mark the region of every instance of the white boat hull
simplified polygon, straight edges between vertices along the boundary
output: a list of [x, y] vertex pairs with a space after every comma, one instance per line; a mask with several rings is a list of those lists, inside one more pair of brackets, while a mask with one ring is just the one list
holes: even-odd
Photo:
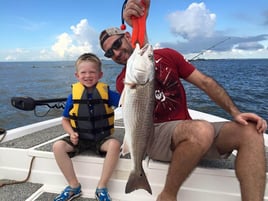
[[[33, 156], [35, 157], [29, 182], [45, 184], [41, 188], [27, 199], [29, 201], [37, 199], [43, 192], [60, 193], [67, 184], [55, 161], [54, 156], [52, 152], [36, 150], [34, 146], [28, 149], [20, 149], [16, 148], [0, 147], [0, 178], [15, 180], [21, 180], [25, 178], [28, 172], [30, 163]], [[179, 201], [195, 201], [199, 200], [212, 201], [241, 201], [239, 185], [233, 169], [206, 168], [197, 167], [183, 185], [179, 192], [178, 197]], [[157, 196], [163, 188], [168, 168], [168, 163], [157, 162], [146, 158], [143, 165], [151, 186], [153, 194], [151, 195], [143, 190], [138, 190], [129, 194], [125, 194], [125, 185], [129, 174], [130, 166], [130, 159], [121, 158], [111, 179], [108, 186], [111, 196], [114, 201], [131, 201], [135, 200], [144, 201], [155, 201]], [[75, 167], [76, 173], [81, 184], [84, 197], [94, 198], [95, 189], [102, 170], [103, 158], [96, 156], [87, 156], [79, 155], [72, 159]], [[29, 134], [61, 123], [61, 118], [50, 120], [11, 130], [7, 132], [7, 136], [4, 141], [10, 140], [20, 136]], [[191, 116], [196, 119], [205, 119], [211, 121], [220, 121], [225, 119], [190, 110]], [[266, 191], [264, 200], [268, 201], [268, 192]], [[116, 112], [116, 118], [121, 118], [120, 112]], [[50, 140], [44, 144], [52, 143]], [[268, 142], [266, 138], [266, 146]]]

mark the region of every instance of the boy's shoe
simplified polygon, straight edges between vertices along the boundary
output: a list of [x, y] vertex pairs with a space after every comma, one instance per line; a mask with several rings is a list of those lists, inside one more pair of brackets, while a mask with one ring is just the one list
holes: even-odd
[[66, 187], [62, 192], [62, 193], [55, 198], [54, 201], [70, 201], [77, 197], [78, 197], [82, 194], [81, 189], [81, 185], [80, 185], [76, 188], [72, 188], [69, 186]]
[[96, 196], [97, 201], [112, 201], [112, 200], [108, 192], [108, 189], [106, 188], [102, 188], [98, 189], [97, 187], [95, 194], [95, 198]]

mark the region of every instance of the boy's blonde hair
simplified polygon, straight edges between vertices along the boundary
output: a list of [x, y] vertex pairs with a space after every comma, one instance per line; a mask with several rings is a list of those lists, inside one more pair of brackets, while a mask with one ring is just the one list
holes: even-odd
[[98, 69], [101, 73], [102, 69], [101, 70], [102, 63], [101, 61], [95, 54], [91, 53], [85, 53], [80, 56], [79, 57], [76, 61], [75, 64], [76, 71], [78, 71], [78, 67], [81, 62], [86, 61], [90, 61], [96, 63], [98, 65]]

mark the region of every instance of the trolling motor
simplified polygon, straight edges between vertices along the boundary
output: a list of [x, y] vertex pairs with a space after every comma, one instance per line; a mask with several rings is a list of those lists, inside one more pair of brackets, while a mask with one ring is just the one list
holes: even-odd
[[[47, 115], [49, 111], [53, 108], [58, 109], [64, 109], [67, 98], [48, 99], [40, 100], [36, 100], [30, 97], [12, 97], [11, 100], [11, 105], [16, 108], [22, 110], [26, 111], [30, 111], [34, 110], [34, 112], [35, 116], [42, 117]], [[38, 115], [36, 111], [36, 106], [47, 106], [48, 108], [48, 110], [42, 115]], [[3, 141], [7, 133], [5, 129], [4, 128], [0, 128], [0, 143]], [[1, 181], [0, 183], [0, 188], [1, 186]]]
[[34, 99], [30, 97], [13, 97], [12, 96], [11, 101], [12, 106], [18, 109], [28, 111], [34, 110], [36, 105]]
[[[34, 98], [28, 97], [12, 97], [11, 100], [11, 104], [16, 108], [21, 110], [28, 111], [34, 110], [36, 106], [43, 105], [45, 105], [49, 107], [50, 108], [62, 109], [65, 107], [62, 105], [58, 105], [57, 103], [66, 101], [66, 98], [51, 99], [37, 100], [32, 99]], [[57, 102], [52, 106], [48, 104], [50, 103], [54, 103]]]
[[[34, 110], [35, 111], [35, 115], [40, 117], [41, 116], [45, 116], [50, 110], [51, 109], [64, 109], [65, 105], [65, 100], [66, 102], [67, 98], [47, 99], [40, 100], [36, 100], [30, 97], [12, 97], [11, 100], [11, 105], [16, 108], [22, 110], [26, 111], [30, 111]], [[36, 106], [44, 106], [48, 107], [48, 109], [45, 113], [44, 115], [38, 115], [36, 111]]]

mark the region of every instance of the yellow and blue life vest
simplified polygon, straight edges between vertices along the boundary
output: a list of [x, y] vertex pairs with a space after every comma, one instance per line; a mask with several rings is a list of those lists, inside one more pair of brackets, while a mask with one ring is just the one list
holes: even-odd
[[72, 91], [73, 107], [69, 113], [70, 117], [71, 125], [74, 131], [78, 132], [80, 139], [85, 139], [99, 141], [112, 134], [114, 130], [114, 110], [108, 104], [108, 91], [109, 87], [106, 83], [98, 82], [92, 93], [92, 98], [88, 98], [88, 93], [85, 87], [80, 83], [78, 82], [72, 85]]

